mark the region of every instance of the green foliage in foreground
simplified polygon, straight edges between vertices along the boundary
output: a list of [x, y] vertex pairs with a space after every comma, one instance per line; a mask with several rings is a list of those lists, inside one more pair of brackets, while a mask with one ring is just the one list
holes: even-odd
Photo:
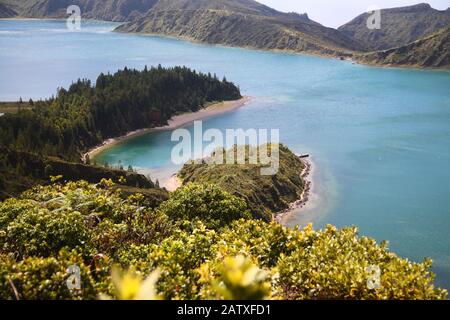
[[199, 219], [203, 221], [207, 227], [214, 229], [223, 227], [235, 220], [242, 218], [250, 219], [251, 217], [246, 205], [245, 201], [222, 190], [216, 186], [212, 185], [199, 185], [190, 183], [174, 192], [171, 196], [169, 200], [161, 204], [160, 211], [166, 214], [169, 218], [191, 220]]
[[122, 197], [121, 190], [114, 188], [114, 184], [109, 180], [103, 180], [100, 184], [94, 185], [83, 182], [71, 182], [64, 185], [58, 184], [44, 187], [40, 186], [24, 193], [20, 199], [9, 199], [0, 204], [0, 251], [11, 253], [20, 258], [32, 256], [39, 256], [43, 257], [56, 256], [61, 249], [77, 250], [85, 257], [98, 253], [103, 253], [109, 255], [122, 246], [126, 246], [128, 241], [135, 243], [147, 243], [160, 241], [169, 235], [172, 229], [172, 223], [166, 216], [144, 206], [145, 198], [140, 195], [134, 195], [127, 198]]
[[[18, 262], [10, 255], [0, 254], [0, 298], [5, 299], [37, 299], [41, 300], [60, 299], [96, 299], [96, 285], [91, 272], [89, 266], [84, 264], [83, 260], [78, 254], [62, 251], [57, 256], [48, 258], [34, 257], [30, 257]], [[67, 284], [70, 275], [66, 272], [71, 265], [77, 265], [80, 267], [81, 285], [82, 290], [70, 291]]]
[[[105, 180], [96, 185], [82, 182], [36, 188], [26, 193], [19, 199], [10, 199], [0, 204], [0, 299], [91, 299], [103, 297], [123, 298], [206, 299], [440, 299], [446, 298], [446, 291], [434, 287], [429, 261], [414, 263], [398, 257], [383, 244], [379, 245], [372, 239], [358, 236], [356, 228], [337, 229], [331, 226], [316, 232], [309, 226], [302, 230], [287, 229], [275, 223], [268, 223], [258, 220], [238, 219], [232, 211], [229, 216], [217, 216], [212, 206], [221, 203], [223, 199], [233, 208], [242, 208], [241, 201], [213, 188], [213, 198], [204, 197], [211, 186], [189, 186], [155, 211], [143, 205], [143, 196], [135, 195], [124, 198], [110, 181]], [[170, 211], [189, 203], [182, 195], [194, 189], [195, 201], [208, 200], [199, 204], [199, 216], [194, 219], [195, 209], [187, 210], [188, 215], [173, 216]], [[66, 283], [69, 278], [66, 268], [75, 264], [80, 267], [81, 290], [68, 290]], [[376, 266], [380, 271], [379, 287], [368, 286], [372, 276], [369, 268]], [[110, 277], [114, 266], [129, 270], [121, 276]], [[218, 229], [217, 221], [225, 218]]]

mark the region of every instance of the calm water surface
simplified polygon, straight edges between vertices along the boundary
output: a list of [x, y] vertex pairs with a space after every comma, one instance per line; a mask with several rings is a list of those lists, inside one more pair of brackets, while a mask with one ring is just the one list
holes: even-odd
[[[58, 86], [67, 86], [78, 77], [94, 79], [101, 72], [115, 71], [125, 66], [139, 68], [160, 63], [164, 66], [183, 65], [224, 76], [240, 85], [243, 94], [254, 97], [251, 103], [235, 112], [205, 121], [205, 128], [280, 128], [282, 142], [298, 153], [311, 153], [315, 166], [314, 178], [317, 206], [288, 220], [289, 226], [314, 222], [318, 228], [328, 223], [339, 226], [358, 225], [362, 234], [390, 241], [390, 247], [400, 255], [419, 261], [426, 257], [433, 258], [438, 284], [450, 288], [450, 73], [444, 72], [388, 69], [366, 67], [331, 59], [200, 45], [164, 38], [112, 33], [113, 23], [86, 22], [81, 32], [69, 32], [62, 21], [0, 21], [0, 101], [46, 97], [55, 93]], [[137, 138], [109, 150], [98, 157], [101, 162], [130, 164], [159, 179], [171, 175], [177, 168], [170, 163], [170, 132], [161, 132]]]

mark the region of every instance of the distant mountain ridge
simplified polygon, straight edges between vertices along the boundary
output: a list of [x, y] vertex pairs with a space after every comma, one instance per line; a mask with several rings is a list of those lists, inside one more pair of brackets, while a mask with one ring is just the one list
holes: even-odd
[[5, 0], [0, 0], [0, 3], [17, 12], [17, 16], [35, 18], [58, 18], [67, 17], [66, 8], [72, 4], [80, 6], [83, 18], [125, 22], [118, 30], [125, 32], [155, 33], [186, 38], [192, 40], [234, 46], [276, 50], [287, 50], [295, 52], [304, 52], [329, 55], [339, 55], [350, 56], [354, 51], [365, 50], [362, 45], [334, 29], [325, 27], [318, 23], [309, 19], [308, 14], [283, 13], [252, 0], [108, 0], [104, 1], [92, 0], [23, 0], [19, 1]]
[[149, 33], [170, 35], [208, 43], [251, 48], [275, 50], [286, 50], [296, 52], [305, 52], [329, 55], [351, 55], [352, 51], [364, 50], [363, 46], [334, 29], [325, 27], [314, 21], [310, 20], [306, 14], [283, 13], [275, 10], [251, 0], [160, 0], [145, 16], [120, 26], [118, 31], [129, 32]]
[[362, 63], [449, 68], [450, 66], [446, 57], [449, 39], [441, 31], [450, 26], [450, 9], [439, 11], [424, 3], [411, 6], [381, 10], [381, 30], [370, 30], [367, 26], [368, 13], [363, 14], [337, 29], [328, 28], [310, 19], [307, 14], [289, 13], [280, 12], [254, 0], [59, 0], [0, 0], [0, 17], [59, 18], [67, 17], [66, 8], [73, 4], [80, 6], [83, 18], [123, 22], [115, 31], [154, 34], [172, 36], [198, 42], [267, 50], [278, 50], [291, 52], [323, 55], [341, 58], [351, 58]]
[[105, 0], [101, 1], [95, 0], [21, 0], [17, 1], [13, 0], [0, 0], [0, 4], [16, 12], [18, 16], [28, 18], [63, 18], [67, 17], [66, 9], [71, 5], [76, 5], [80, 7], [83, 18], [120, 22], [129, 21], [145, 13], [156, 4], [159, 0]]
[[406, 45], [410, 43], [433, 34], [450, 25], [450, 8], [444, 11], [440, 11], [432, 8], [429, 4], [422, 3], [417, 5], [412, 6], [388, 9], [381, 10], [381, 29], [369, 29], [366, 24], [369, 17], [369, 13], [365, 13], [357, 17], [348, 23], [337, 29], [350, 37], [364, 44], [371, 51], [391, 49]]

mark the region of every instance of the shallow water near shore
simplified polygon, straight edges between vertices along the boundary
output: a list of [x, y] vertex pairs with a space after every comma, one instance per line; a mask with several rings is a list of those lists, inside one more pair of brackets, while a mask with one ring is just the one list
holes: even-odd
[[[68, 32], [63, 21], [0, 21], [0, 101], [47, 97], [55, 93], [57, 87], [67, 86], [79, 77], [95, 79], [100, 72], [113, 72], [125, 66], [140, 68], [160, 63], [164, 66], [185, 65], [204, 72], [216, 73], [240, 85], [243, 94], [254, 97], [250, 103], [234, 112], [205, 120], [204, 128], [255, 128], [280, 129], [281, 141], [296, 153], [310, 153], [315, 166], [313, 188], [317, 196], [315, 205], [286, 220], [289, 226], [314, 222], [317, 228], [329, 223], [339, 226], [358, 225], [362, 235], [390, 241], [390, 248], [400, 255], [418, 261], [426, 257], [433, 258], [438, 285], [450, 288], [450, 72], [390, 69], [367, 67], [333, 59], [202, 45], [165, 38], [111, 33], [116, 23], [84, 22], [82, 32]], [[99, 162], [130, 164], [155, 178], [163, 179], [179, 169], [170, 162], [171, 147], [170, 132], [158, 132], [134, 138], [105, 151], [95, 159]]]

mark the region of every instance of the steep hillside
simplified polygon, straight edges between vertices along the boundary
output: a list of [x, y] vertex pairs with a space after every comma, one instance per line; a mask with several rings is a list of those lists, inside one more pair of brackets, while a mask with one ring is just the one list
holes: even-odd
[[381, 65], [402, 66], [424, 67], [439, 68], [450, 68], [450, 27], [443, 30], [432, 35], [416, 41], [407, 45], [397, 48], [360, 55], [359, 60], [364, 63]]
[[275, 16], [283, 14], [271, 8], [252, 0], [159, 0], [153, 9], [158, 11], [165, 10], [196, 10], [209, 9], [214, 10], [237, 11], [247, 14], [253, 14], [269, 16]]
[[363, 46], [334, 29], [327, 28], [309, 19], [307, 15], [302, 15], [291, 13], [282, 13], [250, 0], [197, 0], [178, 0], [174, 1], [160, 0], [144, 17], [120, 26], [117, 31], [170, 35], [213, 44], [220, 44], [232, 46], [274, 50], [286, 50], [294, 52], [304, 52], [331, 55], [347, 55], [356, 50], [364, 50]]
[[10, 8], [11, 7], [4, 4], [0, 3], [0, 18], [10, 18], [16, 16], [17, 14], [14, 10]]
[[445, 11], [441, 11], [434, 9], [428, 4], [420, 4], [412, 6], [388, 9], [381, 10], [381, 29], [376, 29], [372, 30], [367, 27], [367, 21], [369, 14], [365, 13], [359, 16], [350, 22], [342, 26], [338, 29], [349, 37], [364, 44], [369, 50], [382, 50], [400, 47], [432, 34], [450, 25], [450, 8]]
[[124, 21], [131, 20], [147, 12], [158, 0], [107, 0], [103, 1], [93, 0], [21, 0], [17, 1], [11, 0], [0, 0], [0, 4], [6, 5], [10, 8], [15, 10], [19, 16], [23, 17], [38, 18], [63, 18], [67, 16], [66, 11], [70, 5], [79, 5], [82, 15], [85, 18], [109, 21]]

